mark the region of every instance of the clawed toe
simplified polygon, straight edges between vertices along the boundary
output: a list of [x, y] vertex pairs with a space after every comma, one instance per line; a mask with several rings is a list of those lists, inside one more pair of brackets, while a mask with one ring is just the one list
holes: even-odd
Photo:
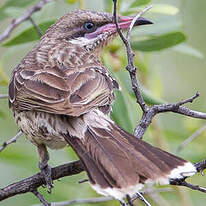
[[41, 171], [41, 173], [43, 176], [45, 180], [44, 188], [45, 186], [45, 189], [48, 185], [48, 193], [51, 193], [52, 192], [52, 188], [54, 187], [53, 181], [51, 175], [51, 168], [48, 164], [43, 167], [41, 167], [43, 166], [39, 164], [39, 167]]

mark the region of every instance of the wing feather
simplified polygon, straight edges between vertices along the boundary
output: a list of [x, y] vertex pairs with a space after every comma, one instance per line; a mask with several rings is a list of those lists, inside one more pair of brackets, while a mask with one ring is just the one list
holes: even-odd
[[89, 67], [84, 69], [76, 70], [67, 69], [63, 70], [56, 66], [54, 67], [46, 66], [42, 69], [26, 68], [17, 68], [14, 72], [11, 80], [9, 89], [10, 99], [10, 104], [18, 110], [33, 110], [59, 114], [64, 114], [74, 116], [78, 116], [87, 112], [93, 108], [95, 108], [110, 104], [113, 100], [112, 86], [112, 81], [105, 75], [103, 73], [97, 72], [99, 68]]

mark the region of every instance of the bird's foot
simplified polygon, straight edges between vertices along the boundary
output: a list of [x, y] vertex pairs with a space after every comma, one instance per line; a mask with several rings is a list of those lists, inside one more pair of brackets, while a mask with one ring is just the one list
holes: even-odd
[[51, 175], [51, 168], [48, 164], [44, 165], [40, 163], [39, 162], [39, 166], [41, 173], [43, 176], [45, 180], [45, 184], [44, 187], [48, 186], [48, 193], [51, 193], [52, 192], [52, 188], [54, 187], [53, 181]]

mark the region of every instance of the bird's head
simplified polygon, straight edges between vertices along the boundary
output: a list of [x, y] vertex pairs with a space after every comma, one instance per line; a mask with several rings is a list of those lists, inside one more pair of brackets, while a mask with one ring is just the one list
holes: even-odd
[[[84, 47], [88, 52], [101, 51], [103, 47], [115, 37], [117, 33], [116, 26], [114, 20], [113, 15], [109, 13], [92, 11], [78, 10], [65, 15], [62, 17], [53, 25], [49, 28], [45, 36], [50, 36], [48, 37], [56, 40], [65, 41], [80, 47]], [[128, 28], [130, 24], [134, 17], [122, 16], [118, 16], [118, 22], [121, 29], [124, 30]], [[152, 24], [152, 22], [146, 19], [141, 17], [135, 22], [135, 26], [143, 25], [148, 24]]]

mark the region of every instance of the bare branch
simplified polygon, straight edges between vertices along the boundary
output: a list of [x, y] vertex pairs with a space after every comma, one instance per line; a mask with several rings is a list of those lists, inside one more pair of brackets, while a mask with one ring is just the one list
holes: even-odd
[[180, 107], [173, 111], [172, 112], [180, 114], [194, 118], [201, 119], [202, 119], [206, 120], [206, 113], [201, 112], [188, 109], [187, 107], [181, 106]]
[[171, 112], [178, 113], [183, 115], [201, 119], [206, 119], [206, 113], [191, 110], [183, 106], [181, 105], [183, 105], [190, 102], [192, 103], [195, 99], [199, 97], [199, 92], [198, 92], [193, 96], [192, 97], [182, 101], [175, 103], [156, 105], [150, 107], [146, 105], [145, 101], [144, 101], [142, 96], [140, 90], [136, 76], [136, 69], [133, 62], [134, 54], [131, 47], [130, 42], [130, 34], [134, 25], [134, 24], [138, 18], [142, 16], [145, 12], [149, 10], [151, 7], [147, 7], [136, 15], [131, 23], [127, 33], [127, 37], [125, 38], [120, 29], [118, 24], [116, 8], [117, 2], [117, 0], [113, 0], [114, 4], [114, 9], [113, 13], [115, 22], [117, 29], [119, 35], [125, 45], [127, 53], [128, 64], [126, 68], [128, 70], [132, 84], [132, 88], [135, 94], [137, 101], [137, 102], [140, 106], [143, 112], [142, 118], [136, 128], [135, 127], [134, 135], [139, 138], [142, 139], [143, 136], [146, 130], [149, 126], [151, 124], [152, 120], [156, 114], [162, 113], [165, 112]]
[[190, 136], [186, 139], [177, 147], [176, 152], [178, 153], [188, 144], [194, 139], [198, 136], [205, 130], [206, 130], [206, 124], [205, 124], [201, 127]]
[[16, 142], [18, 138], [22, 135], [22, 131], [19, 131], [14, 137], [9, 140], [5, 142], [4, 142], [0, 148], [0, 152], [4, 150], [8, 145]]
[[126, 38], [128, 42], [129, 41], [130, 43], [130, 34], [134, 26], [134, 25], [138, 18], [139, 18], [145, 13], [152, 8], [152, 5], [146, 7], [136, 15], [133, 19], [129, 27]]
[[154, 105], [149, 108], [147, 112], [143, 112], [142, 118], [136, 128], [135, 127], [134, 135], [141, 139], [149, 126], [151, 123], [154, 116], [160, 113], [171, 112], [177, 113], [180, 114], [187, 116], [194, 117], [192, 118], [206, 119], [206, 113], [199, 112], [191, 110], [183, 106], [180, 106], [186, 103], [190, 102], [192, 103], [195, 99], [199, 97], [199, 93], [197, 92], [195, 95], [185, 100], [180, 101], [180, 102], [157, 105]]
[[[40, 173], [38, 173], [34, 175], [17, 182], [9, 185], [4, 188], [0, 189], [0, 201], [16, 195], [35, 191], [36, 189], [44, 184], [45, 184], [45, 180], [42, 174]], [[82, 164], [81, 161], [76, 161], [70, 163], [58, 166], [54, 168], [52, 168], [52, 179], [55, 180], [56, 180], [62, 177], [69, 176], [81, 173], [84, 169]]]
[[[128, 64], [126, 68], [128, 71], [129, 72], [132, 84], [132, 88], [134, 92], [138, 103], [143, 111], [144, 112], [148, 111], [148, 107], [144, 101], [142, 96], [140, 90], [137, 80], [136, 75], [136, 69], [133, 62], [134, 53], [133, 53], [129, 39], [130, 39], [130, 34], [132, 27], [130, 24], [131, 28], [128, 30], [127, 37], [128, 38], [125, 38], [120, 29], [118, 23], [116, 10], [117, 0], [113, 0], [114, 4], [114, 9], [113, 13], [115, 22], [117, 29], [117, 31], [122, 40], [125, 45], [127, 52], [127, 54]], [[142, 11], [137, 14], [138, 18], [146, 12], [150, 7], [149, 7]], [[136, 17], [135, 18], [136, 20]], [[134, 23], [133, 24], [134, 26]]]
[[0, 99], [8, 98], [8, 94], [0, 94]]
[[9, 37], [11, 33], [18, 25], [27, 20], [32, 16], [32, 14], [42, 9], [43, 6], [48, 3], [54, 1], [52, 0], [40, 0], [40, 2], [35, 5], [31, 8], [23, 15], [16, 19], [13, 19], [11, 23], [6, 29], [0, 36], [0, 42]]
[[40, 202], [45, 206], [51, 206], [51, 204], [46, 201], [43, 197], [38, 191], [37, 189], [31, 192], [40, 200]]
[[40, 28], [35, 22], [32, 17], [30, 17], [28, 18], [36, 30], [40, 37], [44, 34], [42, 30]]

